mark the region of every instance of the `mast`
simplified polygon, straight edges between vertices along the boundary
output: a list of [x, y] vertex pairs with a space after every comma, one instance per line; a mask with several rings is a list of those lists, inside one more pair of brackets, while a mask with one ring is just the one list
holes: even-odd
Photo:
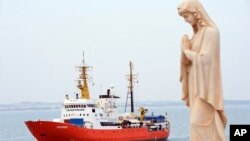
[[130, 70], [129, 83], [130, 88], [131, 100], [131, 113], [135, 112], [134, 111], [134, 107], [133, 94], [133, 72], [132, 67], [132, 63], [130, 60]]
[[84, 63], [80, 66], [78, 66], [80, 74], [78, 79], [78, 83], [77, 87], [80, 89], [81, 93], [81, 99], [90, 99], [89, 91], [88, 86], [87, 79], [89, 78], [87, 72], [87, 71], [90, 67], [91, 66], [87, 66], [85, 63], [84, 56], [84, 51], [83, 53], [83, 59], [82, 63]]
[[[130, 60], [129, 67], [130, 65], [130, 74], [128, 76], [129, 85], [128, 88], [127, 101], [126, 99], [125, 113], [126, 111], [126, 110], [128, 98], [130, 98], [131, 101], [131, 113], [135, 112], [134, 111], [134, 95], [133, 97], [134, 93], [134, 89], [133, 91], [135, 81], [134, 83], [135, 78], [136, 80], [136, 76], [137, 75], [133, 74], [133, 64]], [[130, 97], [129, 96], [130, 94]]]

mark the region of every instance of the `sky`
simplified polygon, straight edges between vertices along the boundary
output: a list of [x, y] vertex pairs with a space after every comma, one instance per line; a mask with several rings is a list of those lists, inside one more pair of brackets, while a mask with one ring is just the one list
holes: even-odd
[[[135, 86], [135, 99], [140, 101], [145, 100], [155, 101], [160, 100], [170, 100], [181, 101], [181, 86], [179, 82], [180, 48], [180, 39], [184, 33], [192, 36], [192, 28], [178, 15], [177, 8], [180, 0], [57, 0], [0, 0], [0, 104], [14, 103], [27, 101], [34, 102], [62, 102], [66, 93], [72, 97], [80, 91], [76, 88], [76, 81], [78, 74], [76, 66], [81, 64], [83, 50], [85, 54], [85, 61], [92, 67], [89, 73], [92, 77], [89, 87], [91, 94], [91, 98], [95, 99], [113, 85], [115, 94], [121, 97], [121, 101], [125, 103], [128, 83], [125, 75], [129, 73], [129, 61], [134, 62], [134, 71], [137, 75], [138, 82]], [[200, 0], [208, 13], [220, 30], [221, 38], [221, 61], [224, 98], [228, 100], [250, 100], [250, 27], [250, 2], [246, 0]]]

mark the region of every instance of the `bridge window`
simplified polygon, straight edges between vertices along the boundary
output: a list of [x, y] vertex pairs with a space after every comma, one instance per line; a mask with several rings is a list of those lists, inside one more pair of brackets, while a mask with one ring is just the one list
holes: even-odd
[[87, 104], [88, 107], [95, 107], [94, 104]]

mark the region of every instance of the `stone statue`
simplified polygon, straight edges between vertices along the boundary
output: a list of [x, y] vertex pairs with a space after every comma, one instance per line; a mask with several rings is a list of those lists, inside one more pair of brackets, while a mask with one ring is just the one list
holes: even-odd
[[218, 29], [214, 23], [208, 15], [203, 7], [198, 0], [183, 0], [178, 7], [178, 11], [180, 15], [185, 19], [185, 21], [191, 25], [193, 29], [193, 35], [191, 39], [186, 35], [183, 36], [181, 40], [182, 51], [181, 58], [181, 74], [180, 79], [182, 86], [182, 91], [183, 93], [182, 98], [190, 110], [190, 141], [226, 141], [225, 133], [225, 129], [227, 120], [224, 110], [223, 97], [221, 77], [220, 60], [220, 37]]

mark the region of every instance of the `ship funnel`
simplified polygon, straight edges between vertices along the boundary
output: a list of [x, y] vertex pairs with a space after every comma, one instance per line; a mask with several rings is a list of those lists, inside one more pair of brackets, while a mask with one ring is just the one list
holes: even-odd
[[69, 97], [66, 93], [65, 99], [66, 97], [66, 100], [69, 100]]
[[110, 89], [107, 89], [107, 95], [110, 95]]

